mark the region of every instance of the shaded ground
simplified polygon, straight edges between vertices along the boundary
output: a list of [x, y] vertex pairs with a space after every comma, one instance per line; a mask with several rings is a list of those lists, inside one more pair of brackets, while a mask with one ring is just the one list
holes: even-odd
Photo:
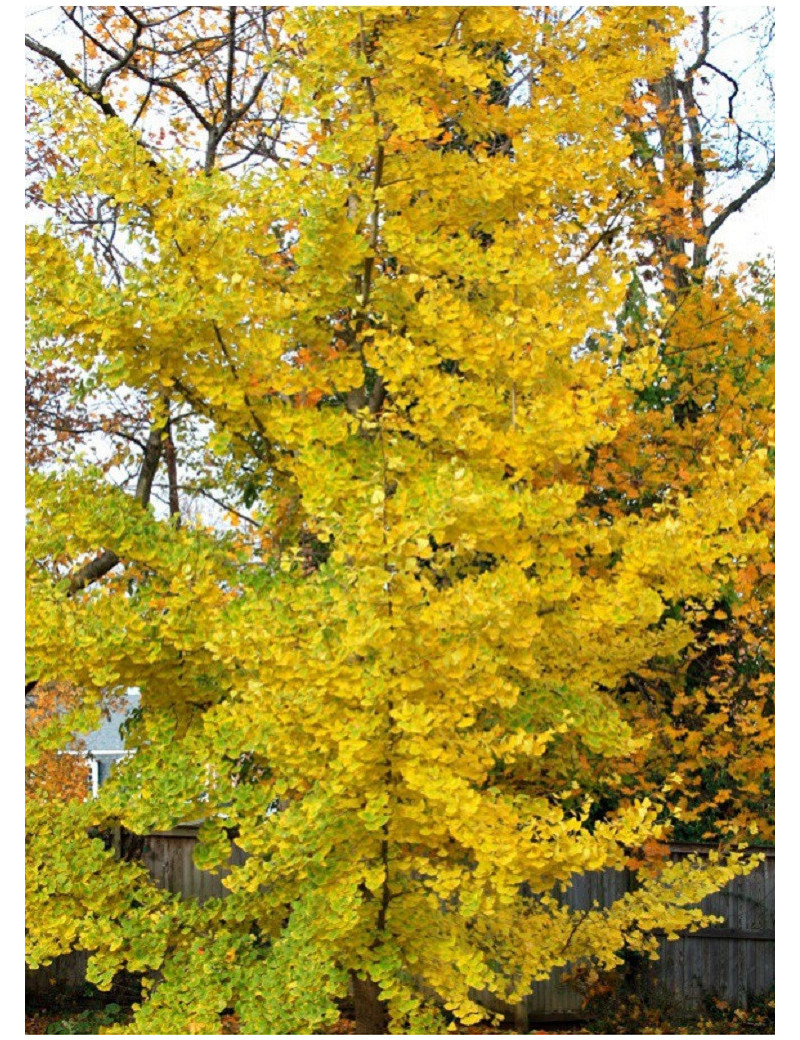
[[[774, 995], [770, 994], [750, 1001], [748, 1008], [738, 1008], [710, 995], [699, 1009], [689, 1010], [678, 1005], [673, 995], [661, 987], [650, 985], [626, 987], [620, 977], [611, 974], [598, 979], [594, 985], [584, 988], [583, 1021], [533, 1024], [525, 1035], [774, 1035]], [[25, 1035], [97, 1035], [102, 1028], [129, 1021], [132, 1015], [132, 1005], [142, 997], [139, 977], [120, 974], [110, 992], [103, 992], [88, 983], [81, 992], [70, 995], [57, 988], [26, 1008]], [[356, 1032], [350, 1002], [342, 1000], [340, 1017], [327, 1035], [348, 1035]], [[471, 1026], [454, 1035], [520, 1035], [510, 1022], [505, 1028], [486, 1025]], [[236, 1014], [222, 1014], [219, 1035], [239, 1035], [239, 1023]]]
[[[585, 1023], [550, 1024], [546, 1029], [532, 1029], [527, 1035], [625, 1034], [642, 1035], [770, 1035], [774, 1033], [774, 1000], [757, 1001], [749, 1010], [734, 1008], [722, 1001], [711, 1000], [704, 1009], [692, 1015], [669, 1015], [666, 1009], [647, 1007], [635, 1001], [618, 1001], [607, 1007], [586, 1007], [590, 1016]], [[80, 1008], [76, 1006], [50, 1010], [41, 1009], [25, 1015], [25, 1035], [93, 1035], [102, 1027], [125, 1021], [130, 1015], [130, 1009], [109, 1003], [105, 1005]], [[520, 1035], [509, 1029], [473, 1026], [456, 1035]], [[328, 1035], [353, 1034], [355, 1026], [352, 1019], [343, 1014]], [[222, 1016], [220, 1035], [238, 1035], [238, 1024], [234, 1015]]]

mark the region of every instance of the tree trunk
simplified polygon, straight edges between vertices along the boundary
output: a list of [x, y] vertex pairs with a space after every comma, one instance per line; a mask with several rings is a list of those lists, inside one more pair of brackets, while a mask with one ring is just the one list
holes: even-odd
[[351, 983], [355, 1014], [355, 1035], [383, 1035], [388, 1034], [388, 1014], [385, 1002], [380, 999], [378, 984], [370, 979], [361, 979], [355, 972], [351, 972]]

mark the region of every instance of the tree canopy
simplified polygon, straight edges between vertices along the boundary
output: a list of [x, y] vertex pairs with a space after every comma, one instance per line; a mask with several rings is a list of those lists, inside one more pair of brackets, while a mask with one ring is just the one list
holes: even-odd
[[[770, 682], [771, 286], [758, 269], [739, 279], [708, 274], [708, 242], [689, 256], [702, 169], [688, 128], [686, 165], [653, 159], [670, 146], [660, 85], [673, 74], [684, 15], [672, 8], [592, 7], [567, 20], [541, 8], [106, 8], [64, 9], [83, 34], [78, 61], [28, 40], [50, 70], [30, 89], [31, 200], [51, 214], [28, 233], [30, 399], [34, 407], [27, 522], [27, 689], [67, 682], [71, 703], [31, 738], [31, 764], [97, 719], [109, 697], [126, 686], [142, 692], [125, 738], [136, 751], [92, 800], [29, 798], [29, 964], [76, 947], [91, 951], [90, 979], [107, 986], [119, 969], [144, 972], [145, 995], [129, 1033], [219, 1032], [219, 1014], [233, 1007], [245, 1033], [309, 1033], [329, 1025], [349, 988], [363, 1032], [439, 1032], [486, 1016], [474, 994], [485, 989], [513, 1002], [557, 966], [587, 957], [607, 967], [705, 920], [695, 904], [749, 865], [740, 853], [670, 864], [653, 851], [682, 816], [710, 827], [720, 806], [729, 840], [769, 829]], [[228, 897], [199, 904], [157, 889], [141, 865], [115, 858], [101, 837], [113, 825], [142, 834], [202, 819], [196, 863], [211, 870], [226, 864], [234, 840], [247, 858], [227, 876]], [[572, 912], [558, 894], [576, 873], [609, 867], [639, 869], [640, 886], [611, 907]]]

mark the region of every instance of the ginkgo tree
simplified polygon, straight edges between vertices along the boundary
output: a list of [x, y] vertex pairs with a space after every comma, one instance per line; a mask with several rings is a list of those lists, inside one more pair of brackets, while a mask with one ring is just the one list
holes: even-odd
[[[704, 923], [696, 903], [750, 865], [741, 857], [642, 865], [639, 887], [610, 907], [575, 913], [558, 896], [576, 873], [625, 866], [667, 829], [658, 790], [600, 818], [572, 760], [585, 748], [610, 774], [648, 739], [623, 718], [614, 691], [651, 661], [677, 659], [696, 635], [675, 604], [716, 600], [726, 562], [760, 553], [765, 537], [741, 520], [771, 492], [765, 451], [720, 454], [698, 485], [666, 494], [650, 512], [601, 515], [587, 504], [589, 455], [612, 445], [660, 363], [655, 336], [629, 351], [613, 325], [629, 287], [636, 214], [648, 185], [623, 128], [623, 109], [636, 84], [670, 66], [675, 10], [595, 8], [566, 23], [513, 8], [292, 8], [251, 61], [268, 68], [285, 129], [274, 163], [228, 171], [162, 154], [122, 120], [100, 85], [38, 83], [32, 134], [55, 140], [39, 192], [55, 216], [29, 233], [29, 334], [33, 364], [66, 363], [85, 374], [84, 390], [123, 388], [147, 403], [151, 423], [133, 496], [79, 460], [28, 476], [28, 685], [69, 681], [80, 703], [30, 746], [32, 763], [69, 728], [89, 728], [110, 690], [136, 685], [142, 701], [126, 737], [136, 752], [90, 802], [29, 803], [29, 963], [35, 966], [73, 948], [91, 951], [89, 979], [107, 987], [120, 969], [143, 973], [144, 996], [129, 1033], [218, 1033], [222, 1011], [234, 1009], [243, 1033], [309, 1033], [329, 1026], [349, 992], [360, 1032], [439, 1032], [482, 1020], [481, 990], [513, 1003], [556, 966], [585, 958], [612, 967], [628, 949], [655, 954], [657, 937]], [[229, 895], [200, 904], [156, 888], [141, 865], [114, 858], [101, 837], [113, 825], [139, 834], [201, 819], [197, 866], [223, 867], [235, 842], [247, 856], [225, 876]], [[181, 457], [180, 408], [191, 410], [193, 463], [225, 481], [219, 497], [247, 504], [246, 521], [213, 527], [156, 514], [150, 495], [168, 446]], [[101, 198], [129, 261], [112, 264], [70, 214], [99, 204]], [[220, 111], [235, 112], [231, 82]]]

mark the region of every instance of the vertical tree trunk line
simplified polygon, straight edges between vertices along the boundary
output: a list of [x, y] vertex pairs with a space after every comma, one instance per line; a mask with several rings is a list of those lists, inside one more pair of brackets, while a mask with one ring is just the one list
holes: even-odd
[[378, 983], [371, 979], [360, 978], [353, 970], [350, 974], [355, 1016], [355, 1034], [360, 1035], [384, 1035], [388, 1033], [388, 1013], [385, 1002], [381, 999]]

